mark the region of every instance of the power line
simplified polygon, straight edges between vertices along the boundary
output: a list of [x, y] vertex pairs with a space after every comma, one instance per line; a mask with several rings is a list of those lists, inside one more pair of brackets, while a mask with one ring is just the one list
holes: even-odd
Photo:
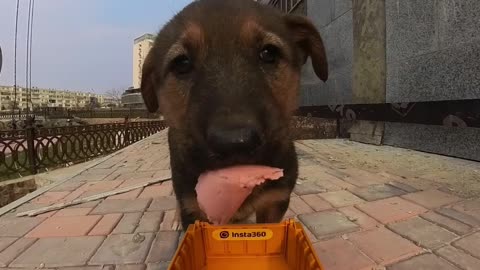
[[30, 94], [30, 100], [32, 108], [33, 110], [32, 91], [32, 57], [33, 39], [33, 30], [34, 18], [34, 14], [35, 0], [32, 0], [32, 10], [31, 17], [30, 36], [30, 65], [29, 76]]
[[32, 4], [32, 0], [29, 0], [28, 17], [27, 29], [26, 46], [26, 59], [25, 74], [26, 80], [25, 84], [26, 96], [25, 94], [26, 100], [27, 110], [27, 114], [29, 114], [29, 107], [30, 109], [29, 102], [29, 74], [30, 48], [30, 34], [31, 28], [30, 30], [31, 24], [31, 16]]
[[17, 0], [16, 5], [15, 27], [14, 47], [14, 102], [12, 108], [12, 120], [14, 120], [14, 114], [16, 106], [17, 92], [17, 78], [16, 74], [17, 70], [17, 46], [18, 28], [18, 24], [19, 4], [19, 0]]

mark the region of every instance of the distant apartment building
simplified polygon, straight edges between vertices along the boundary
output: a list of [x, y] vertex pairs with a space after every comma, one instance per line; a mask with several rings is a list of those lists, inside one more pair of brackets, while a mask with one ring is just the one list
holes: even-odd
[[[74, 91], [49, 89], [31, 88], [31, 102], [29, 102], [29, 93], [26, 88], [21, 87], [17, 87], [16, 102], [16, 108], [24, 110], [28, 107], [31, 108], [54, 107], [67, 108], [83, 108], [92, 106], [97, 107], [103, 107], [115, 102], [113, 99], [107, 96], [99, 94]], [[0, 110], [2, 111], [11, 110], [14, 105], [15, 95], [14, 86], [0, 86]]]
[[144, 34], [134, 40], [133, 53], [133, 88], [137, 89], [140, 88], [143, 64], [146, 57], [151, 48], [152, 48], [155, 36], [151, 34]]

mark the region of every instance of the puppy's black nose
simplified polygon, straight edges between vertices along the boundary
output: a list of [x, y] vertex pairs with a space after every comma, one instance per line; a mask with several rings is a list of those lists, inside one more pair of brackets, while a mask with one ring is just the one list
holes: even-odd
[[243, 127], [229, 128], [225, 128], [213, 127], [208, 129], [207, 136], [207, 141], [210, 147], [216, 154], [225, 155], [248, 154], [254, 151], [260, 146], [261, 142], [261, 138], [260, 133], [258, 129], [254, 127], [245, 126]]

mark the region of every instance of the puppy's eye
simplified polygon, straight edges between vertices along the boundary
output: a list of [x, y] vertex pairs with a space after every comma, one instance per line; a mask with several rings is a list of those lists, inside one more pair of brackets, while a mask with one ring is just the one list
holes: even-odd
[[280, 57], [280, 50], [276, 46], [270, 45], [265, 45], [260, 52], [259, 56], [262, 61], [269, 64], [273, 64], [277, 62], [277, 61]]
[[171, 64], [170, 69], [175, 73], [179, 75], [187, 74], [193, 70], [193, 63], [189, 57], [185, 55], [181, 55], [177, 57], [171, 62]]

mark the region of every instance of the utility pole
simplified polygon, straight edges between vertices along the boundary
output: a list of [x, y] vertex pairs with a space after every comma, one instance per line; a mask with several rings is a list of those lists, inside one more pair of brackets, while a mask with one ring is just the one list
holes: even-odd
[[0, 75], [1, 73], [3, 60], [3, 56], [1, 46], [0, 47]]

